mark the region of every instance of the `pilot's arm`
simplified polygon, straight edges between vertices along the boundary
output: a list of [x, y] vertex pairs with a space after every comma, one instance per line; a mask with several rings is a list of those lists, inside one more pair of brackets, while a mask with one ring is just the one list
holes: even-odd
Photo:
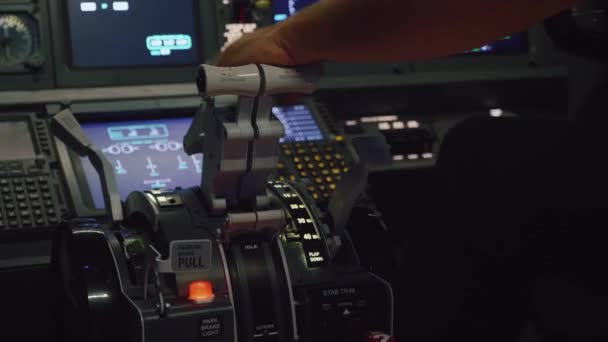
[[424, 59], [454, 54], [492, 42], [512, 33], [522, 31], [550, 16], [574, 5], [577, 0], [359, 0], [322, 0], [283, 22], [247, 35], [228, 47], [219, 60], [219, 65], [230, 66], [258, 63], [280, 65], [304, 64], [322, 61], [362, 62], [383, 62]]

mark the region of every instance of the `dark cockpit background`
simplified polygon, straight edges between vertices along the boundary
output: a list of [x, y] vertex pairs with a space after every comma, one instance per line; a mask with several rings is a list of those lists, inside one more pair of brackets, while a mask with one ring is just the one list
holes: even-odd
[[[410, 273], [420, 255], [418, 241], [440, 241], [431, 249], [443, 258], [450, 258], [446, 237], [428, 237], [429, 232], [442, 234], [446, 231], [427, 229], [432, 224], [448, 225], [456, 210], [484, 211], [488, 232], [508, 230], [508, 219], [491, 209], [522, 193], [507, 194], [491, 187], [501, 183], [506, 188], [521, 170], [534, 172], [525, 166], [535, 158], [521, 155], [562, 148], [551, 145], [528, 150], [520, 145], [506, 152], [500, 147], [513, 141], [509, 133], [528, 137], [522, 141], [543, 140], [545, 128], [556, 122], [594, 122], [601, 131], [606, 95], [606, 4], [590, 0], [524, 32], [515, 32], [501, 40], [449, 57], [433, 60], [396, 63], [356, 64], [326, 63], [318, 91], [312, 96], [284, 99], [272, 109], [288, 133], [281, 143], [276, 179], [302, 183], [321, 208], [326, 206], [340, 180], [357, 162], [364, 161], [371, 169], [367, 190], [356, 206], [350, 233], [364, 265], [404, 291], [420, 291], [419, 287], [408, 288], [410, 274], [444, 282], [446, 278], [429, 276], [428, 270]], [[0, 5], [0, 259], [0, 288], [4, 294], [1, 338], [59, 340], [57, 318], [53, 311], [55, 287], [50, 283], [52, 236], [63, 217], [104, 217], [101, 187], [92, 166], [51, 136], [47, 120], [64, 109], [72, 110], [90, 139], [109, 159], [113, 165], [123, 201], [131, 191], [198, 186], [204, 166], [201, 156], [187, 156], [183, 151], [182, 139], [201, 101], [194, 81], [199, 63], [212, 63], [221, 50], [244, 33], [284, 20], [314, 0], [124, 0], [1, 0]], [[495, 238], [476, 231], [472, 236], [491, 240], [488, 255], [516, 247], [500, 246], [519, 239], [508, 232]], [[586, 162], [585, 141], [573, 148], [564, 148], [556, 160], [564, 164]], [[465, 173], [462, 186], [445, 196], [437, 172]], [[469, 192], [479, 196], [467, 209], [437, 202], [437, 197], [458, 201], [455, 191]], [[396, 293], [396, 335], [401, 336], [399, 319], [407, 320], [408, 294]], [[543, 342], [527, 316], [518, 340]], [[436, 165], [442, 144], [449, 136], [456, 147], [446, 152], [443, 170]], [[502, 119], [517, 127], [517, 120], [533, 120], [537, 126], [503, 131]], [[227, 96], [215, 100], [226, 111], [234, 110], [235, 97]], [[487, 171], [505, 180], [465, 184], [470, 179], [481, 180]], [[479, 129], [467, 125], [453, 132], [455, 125], [475, 118]], [[518, 283], [486, 286], [500, 290], [520, 288]], [[468, 158], [450, 159], [454, 149]], [[509, 303], [497, 299], [492, 310]], [[472, 141], [461, 141], [463, 134], [472, 137]], [[510, 170], [508, 160], [519, 166]], [[552, 219], [559, 225], [568, 220]]]

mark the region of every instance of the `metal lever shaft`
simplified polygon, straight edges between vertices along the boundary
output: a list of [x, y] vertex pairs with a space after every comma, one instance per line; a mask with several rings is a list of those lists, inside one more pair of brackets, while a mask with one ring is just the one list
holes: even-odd
[[113, 222], [119, 222], [123, 220], [123, 214], [121, 201], [117, 186], [113, 167], [102, 152], [97, 149], [93, 146], [80, 125], [70, 110], [67, 109], [55, 115], [51, 120], [50, 125], [51, 132], [69, 148], [82, 157], [87, 157], [93, 165], [99, 176], [101, 182], [105, 206]]

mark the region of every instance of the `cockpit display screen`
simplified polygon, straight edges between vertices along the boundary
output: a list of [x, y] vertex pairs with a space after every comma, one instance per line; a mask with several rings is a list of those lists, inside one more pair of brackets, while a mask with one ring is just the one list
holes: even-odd
[[[119, 191], [123, 200], [133, 191], [138, 191], [158, 189], [173, 189], [177, 187], [187, 188], [200, 185], [203, 163], [203, 155], [187, 156], [183, 150], [182, 140], [192, 121], [192, 118], [171, 118], [158, 120], [103, 122], [83, 123], [82, 127], [93, 145], [103, 152], [113, 165]], [[92, 165], [84, 158], [82, 163], [85, 176], [96, 208], [103, 208], [103, 196], [98, 176]]]
[[0, 161], [24, 159], [34, 159], [36, 154], [28, 122], [24, 121], [0, 121]]
[[288, 142], [298, 142], [322, 140], [324, 138], [321, 129], [315, 119], [309, 107], [302, 105], [297, 105], [293, 106], [277, 106], [272, 109], [273, 114], [280, 120], [284, 127], [285, 131], [285, 136], [279, 140], [281, 143]]
[[200, 61], [195, 6], [194, 0], [127, 0], [123, 1], [89, 0], [66, 0], [68, 16], [72, 66], [78, 68], [101, 68], [114, 67], [194, 65]]

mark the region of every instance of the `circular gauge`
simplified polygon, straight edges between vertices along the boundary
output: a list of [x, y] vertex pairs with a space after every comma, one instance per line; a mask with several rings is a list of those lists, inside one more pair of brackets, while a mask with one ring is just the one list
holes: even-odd
[[34, 49], [34, 35], [27, 23], [22, 17], [11, 14], [0, 14], [0, 68], [9, 68], [24, 64], [28, 60]]

